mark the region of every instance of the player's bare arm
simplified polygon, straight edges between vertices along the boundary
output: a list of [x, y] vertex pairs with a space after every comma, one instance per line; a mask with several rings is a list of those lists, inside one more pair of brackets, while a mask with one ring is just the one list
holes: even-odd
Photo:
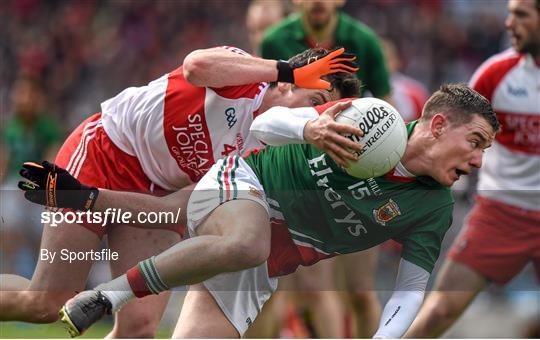
[[353, 61], [356, 56], [347, 54], [343, 48], [337, 50], [320, 59], [299, 67], [292, 66], [288, 62], [255, 58], [243, 53], [222, 48], [211, 48], [202, 50], [197, 50], [189, 54], [185, 59], [183, 65], [184, 76], [190, 83], [196, 86], [216, 87], [216, 88], [263, 82], [272, 82], [279, 81], [292, 83], [300, 87], [318, 89], [330, 89], [330, 83], [320, 78], [326, 75], [338, 72], [354, 73], [357, 69]]

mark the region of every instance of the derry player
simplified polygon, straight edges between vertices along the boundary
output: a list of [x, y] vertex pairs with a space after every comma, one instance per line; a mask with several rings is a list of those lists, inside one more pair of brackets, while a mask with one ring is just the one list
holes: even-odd
[[[276, 105], [295, 106], [312, 106], [345, 96], [356, 96], [359, 88], [358, 80], [346, 73], [356, 71], [350, 55], [344, 54], [342, 49], [331, 52], [323, 49], [312, 49], [292, 58], [288, 62], [254, 58], [233, 46], [195, 51], [189, 54], [181, 67], [143, 87], [127, 89], [101, 104], [102, 113], [94, 114], [83, 123], [67, 138], [55, 161], [75, 177], [92, 186], [115, 190], [158, 193], [183, 188], [199, 180], [218, 158], [263, 145], [248, 133], [249, 127], [256, 114]], [[1, 276], [0, 319], [44, 323], [57, 321], [57, 309], [77, 291], [84, 289], [92, 261], [81, 261], [74, 263], [39, 261], [31, 281], [13, 275]], [[113, 277], [123, 273], [138, 261], [165, 250], [180, 240], [178, 225], [173, 229], [142, 230], [126, 225], [116, 225], [108, 230], [99, 224], [69, 225], [65, 223], [56, 228], [44, 227], [41, 248], [51, 251], [58, 251], [65, 248], [78, 253], [97, 249], [104, 234], [108, 233], [108, 246], [119, 254], [119, 260], [110, 263]], [[159, 297], [155, 296], [127, 306], [118, 316], [111, 337], [152, 337], [168, 298], [166, 294]], [[67, 207], [78, 209], [91, 207], [93, 200], [79, 201], [70, 196]], [[186, 204], [190, 192], [187, 191], [179, 205]]]
[[476, 296], [491, 282], [505, 284], [518, 274], [529, 261], [533, 263], [538, 281], [540, 282], [540, 91], [540, 0], [510, 0], [508, 4], [509, 13], [506, 22], [506, 27], [511, 35], [513, 48], [497, 55], [484, 62], [472, 77], [471, 86], [491, 101], [503, 128], [485, 157], [485, 165], [479, 173], [478, 194], [474, 205], [466, 221], [466, 225], [454, 243], [437, 279], [436, 287], [428, 297], [417, 318], [405, 336], [415, 338], [440, 336], [454, 323]]
[[[252, 152], [243, 158], [230, 156], [217, 162], [198, 184], [190, 199], [188, 209], [188, 228], [191, 238], [154, 257], [144, 260], [121, 276], [90, 291], [83, 292], [67, 302], [62, 313], [72, 335], [78, 335], [107, 313], [116, 312], [130, 299], [159, 293], [177, 285], [191, 284], [173, 337], [238, 337], [244, 333], [276, 287], [276, 277], [293, 272], [300, 265], [312, 265], [320, 260], [341, 254], [364, 250], [393, 238], [403, 243], [403, 251], [394, 294], [384, 309], [381, 323], [375, 337], [400, 337], [406, 331], [421, 305], [428, 278], [438, 256], [443, 237], [451, 223], [453, 203], [449, 188], [461, 175], [481, 166], [483, 150], [490, 146], [499, 126], [489, 102], [477, 93], [463, 85], [448, 85], [441, 88], [426, 103], [421, 119], [408, 125], [409, 138], [406, 151], [399, 165], [387, 175], [365, 181], [349, 176], [325, 154], [308, 144], [272, 147]], [[287, 137], [261, 129], [259, 122], [276, 116], [276, 111], [288, 111], [284, 108], [274, 108], [257, 118], [252, 127], [262, 140], [276, 144], [296, 142], [305, 143], [301, 134]], [[302, 119], [318, 117], [313, 109], [291, 109], [290, 113]], [[316, 120], [304, 124], [315, 124]]]

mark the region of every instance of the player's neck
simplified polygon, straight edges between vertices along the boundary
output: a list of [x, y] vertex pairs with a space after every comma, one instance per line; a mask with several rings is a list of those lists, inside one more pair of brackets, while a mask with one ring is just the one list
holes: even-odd
[[429, 141], [429, 134], [426, 134], [422, 129], [417, 126], [408, 140], [405, 152], [400, 162], [407, 171], [416, 176], [429, 175], [429, 170], [432, 165], [429, 149], [431, 144]]
[[312, 44], [316, 46], [320, 46], [327, 47], [334, 45], [334, 35], [337, 24], [337, 13], [334, 13], [331, 18], [325, 26], [321, 27], [314, 27], [308, 24], [306, 20], [303, 21], [303, 25], [306, 33], [306, 39]]

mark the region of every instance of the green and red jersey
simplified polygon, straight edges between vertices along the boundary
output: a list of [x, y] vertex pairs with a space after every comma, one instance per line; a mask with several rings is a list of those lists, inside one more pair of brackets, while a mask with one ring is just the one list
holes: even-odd
[[[270, 208], [272, 227], [272, 250], [268, 263], [270, 276], [280, 276], [293, 272], [300, 265], [311, 265], [322, 259], [342, 254], [364, 250], [393, 239], [403, 244], [402, 258], [431, 272], [438, 257], [442, 240], [452, 221], [453, 201], [450, 190], [428, 177], [406, 178], [390, 173], [381, 177], [363, 180], [348, 175], [324, 153], [309, 144], [296, 144], [279, 147], [269, 146], [262, 150], [248, 154], [245, 160], [257, 176], [265, 191]], [[413, 122], [407, 126], [410, 135], [417, 122]]]

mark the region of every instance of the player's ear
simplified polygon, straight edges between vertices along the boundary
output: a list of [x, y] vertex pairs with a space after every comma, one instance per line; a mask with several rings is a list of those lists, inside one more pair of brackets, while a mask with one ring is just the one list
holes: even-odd
[[439, 138], [443, 133], [448, 123], [448, 121], [446, 117], [441, 113], [436, 113], [432, 118], [430, 124], [430, 129], [432, 134], [435, 138]]
[[283, 82], [278, 82], [277, 87], [278, 91], [282, 94], [284, 94], [290, 91], [292, 84]]

